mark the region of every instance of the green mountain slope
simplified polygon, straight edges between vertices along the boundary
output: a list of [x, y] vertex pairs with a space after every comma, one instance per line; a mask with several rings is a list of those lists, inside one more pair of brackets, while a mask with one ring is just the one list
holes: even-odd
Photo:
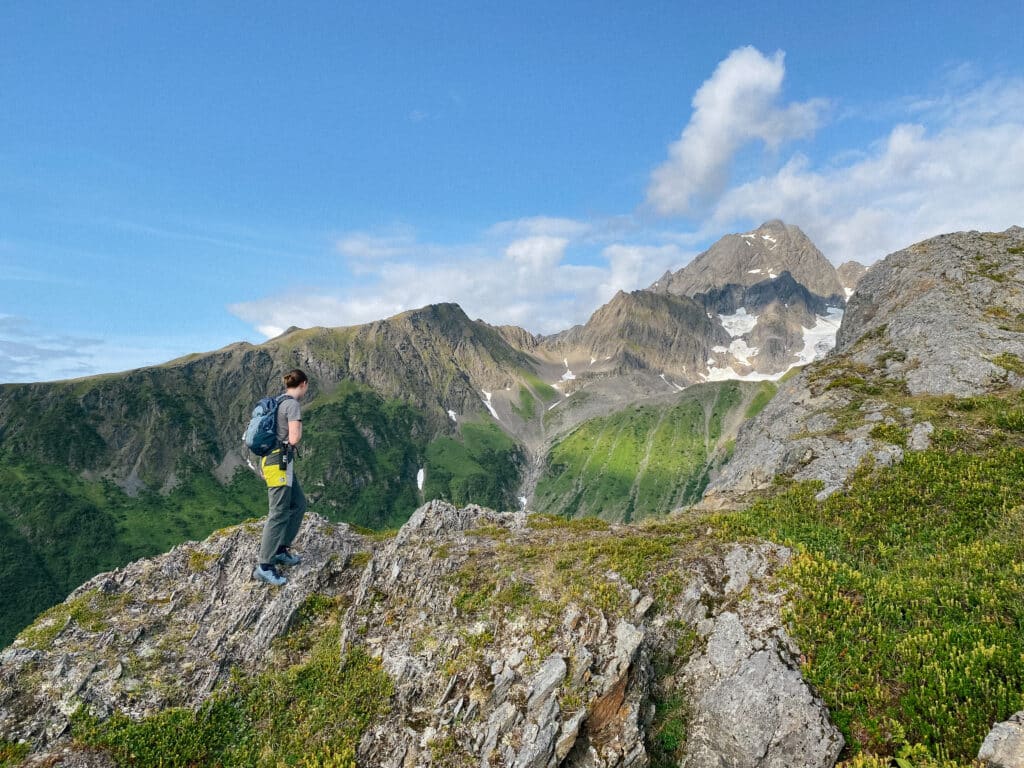
[[693, 386], [680, 394], [675, 403], [633, 406], [605, 417], [589, 420], [551, 448], [544, 473], [537, 484], [532, 507], [538, 511], [570, 517], [593, 516], [624, 522], [665, 513], [699, 499], [714, 466], [727, 458], [728, 444], [740, 422], [762, 408], [776, 389], [770, 382], [755, 384], [733, 381]]
[[264, 487], [250, 470], [239, 438], [256, 399], [279, 389], [280, 372], [299, 365], [308, 371], [314, 384], [303, 410], [306, 428], [299, 471], [309, 498], [325, 516], [374, 528], [394, 527], [404, 522], [424, 498], [416, 484], [422, 468], [430, 497], [508, 508], [515, 505], [521, 457], [516, 444], [489, 420], [478, 390], [485, 386], [496, 390], [536, 378], [528, 358], [508, 345], [496, 329], [468, 319], [456, 305], [439, 305], [356, 328], [299, 330], [257, 347], [244, 343], [148, 369], [66, 382], [0, 386], [0, 552], [4, 554], [0, 575], [20, 588], [0, 592], [0, 645], [6, 645], [19, 628], [93, 574], [166, 550], [185, 540], [205, 538], [212, 530], [266, 513]]

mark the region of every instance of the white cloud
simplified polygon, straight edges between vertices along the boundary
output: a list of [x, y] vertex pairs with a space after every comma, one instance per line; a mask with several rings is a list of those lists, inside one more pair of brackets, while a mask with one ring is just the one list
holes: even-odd
[[377, 260], [407, 255], [415, 245], [415, 236], [410, 230], [381, 235], [364, 232], [353, 232], [347, 234], [337, 241], [335, 245], [339, 253], [351, 259], [362, 260]]
[[602, 303], [608, 301], [620, 290], [634, 290], [640, 287], [648, 287], [668, 270], [678, 269], [692, 258], [692, 254], [684, 253], [677, 245], [649, 246], [614, 244], [604, 248], [604, 254], [609, 264], [609, 271], [607, 277], [598, 288], [598, 294]]
[[569, 241], [564, 238], [558, 238], [547, 236], [536, 236], [516, 241], [510, 244], [506, 250], [506, 255], [516, 267], [521, 276], [529, 278], [536, 275], [540, 275], [556, 266], [562, 259]]
[[825, 102], [818, 100], [776, 106], [785, 72], [782, 52], [777, 52], [770, 60], [753, 47], [748, 46], [734, 51], [720, 63], [713, 74], [697, 91], [692, 102], [694, 112], [679, 139], [669, 147], [669, 159], [653, 172], [646, 199], [658, 213], [665, 215], [692, 213], [695, 204], [713, 199], [726, 187], [733, 158], [747, 142], [758, 140], [775, 149], [784, 141], [811, 135], [816, 130]]
[[[229, 310], [268, 338], [277, 335], [290, 326], [346, 326], [366, 323], [434, 303], [457, 302], [471, 318], [482, 318], [490, 323], [519, 325], [533, 332], [553, 333], [583, 322], [618, 290], [632, 290], [649, 285], [684, 255], [677, 245], [645, 246], [610, 244], [595, 256], [596, 263], [585, 265], [567, 263], [566, 254], [576, 243], [571, 238], [546, 235], [524, 236], [494, 247], [476, 243], [448, 246], [410, 241], [399, 242], [364, 234], [344, 237], [338, 247], [346, 253], [364, 255], [353, 243], [367, 244], [371, 252], [384, 254], [377, 261], [360, 261], [360, 284], [330, 292], [317, 287], [230, 306]], [[490, 228], [484, 236], [493, 239], [497, 228]], [[523, 232], [519, 227], [509, 227], [500, 231]], [[567, 231], [560, 224], [555, 230]]]
[[488, 230], [488, 234], [498, 237], [517, 237], [548, 236], [574, 239], [584, 235], [591, 231], [593, 224], [567, 218], [537, 216], [501, 222], [493, 226]]
[[794, 156], [775, 174], [746, 182], [724, 193], [710, 218], [720, 228], [740, 220], [756, 221], [776, 217], [801, 226], [824, 253], [837, 264], [852, 258], [868, 264], [891, 252], [937, 234], [968, 229], [999, 231], [1021, 222], [1024, 197], [1024, 81], [999, 81], [984, 84], [967, 93], [918, 101], [915, 108], [922, 122], [897, 124], [886, 136], [856, 155], [845, 155], [822, 168], [814, 168], [806, 158]]

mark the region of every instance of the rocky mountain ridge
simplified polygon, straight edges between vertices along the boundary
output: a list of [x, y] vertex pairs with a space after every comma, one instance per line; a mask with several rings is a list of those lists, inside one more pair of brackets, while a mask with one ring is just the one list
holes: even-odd
[[[171, 707], [198, 708], [224, 694], [230, 709], [233, 680], [258, 674], [280, 639], [312, 603], [348, 606], [342, 615], [329, 611], [318, 620], [339, 626], [341, 659], [357, 651], [377, 661], [393, 687], [386, 708], [347, 743], [359, 764], [384, 767], [471, 763], [490, 766], [623, 766], [648, 764], [653, 749], [691, 766], [730, 764], [831, 766], [844, 743], [796, 667], [799, 654], [780, 622], [781, 594], [764, 588], [767, 577], [790, 557], [778, 546], [694, 546], [688, 524], [660, 531], [568, 527], [525, 516], [434, 502], [420, 509], [393, 539], [378, 544], [315, 516], [307, 521], [299, 544], [306, 558], [282, 589], [267, 589], [246, 579], [259, 534], [255, 526], [242, 526], [94, 579], [39, 621], [0, 657], [0, 734], [30, 745], [36, 761], [89, 759], [94, 766], [119, 755], [116, 741], [104, 749], [72, 715], [81, 704], [94, 722], [155, 719]], [[688, 733], [685, 745], [657, 735], [682, 713], [665, 704], [675, 690], [686, 690]], [[570, 559], [589, 551], [603, 569], [591, 577], [555, 568], [545, 555], [559, 550]], [[627, 543], [648, 551], [647, 569], [637, 570], [618, 543], [625, 534]]]

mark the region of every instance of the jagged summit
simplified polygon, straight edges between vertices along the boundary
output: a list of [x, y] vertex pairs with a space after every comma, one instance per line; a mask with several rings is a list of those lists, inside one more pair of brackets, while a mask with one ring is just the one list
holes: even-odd
[[750, 286], [773, 279], [788, 271], [795, 280], [826, 301], [841, 304], [845, 297], [845, 293], [834, 268], [799, 227], [771, 219], [752, 232], [726, 235], [682, 269], [674, 273], [667, 273], [649, 289], [679, 295], [693, 296], [730, 285]]

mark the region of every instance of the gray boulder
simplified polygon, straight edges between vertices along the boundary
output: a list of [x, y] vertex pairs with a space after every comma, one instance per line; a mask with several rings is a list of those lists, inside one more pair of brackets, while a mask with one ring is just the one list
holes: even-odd
[[978, 754], [978, 760], [990, 768], [1024, 768], [1024, 711], [1017, 713], [1006, 721], [995, 725], [984, 741]]

